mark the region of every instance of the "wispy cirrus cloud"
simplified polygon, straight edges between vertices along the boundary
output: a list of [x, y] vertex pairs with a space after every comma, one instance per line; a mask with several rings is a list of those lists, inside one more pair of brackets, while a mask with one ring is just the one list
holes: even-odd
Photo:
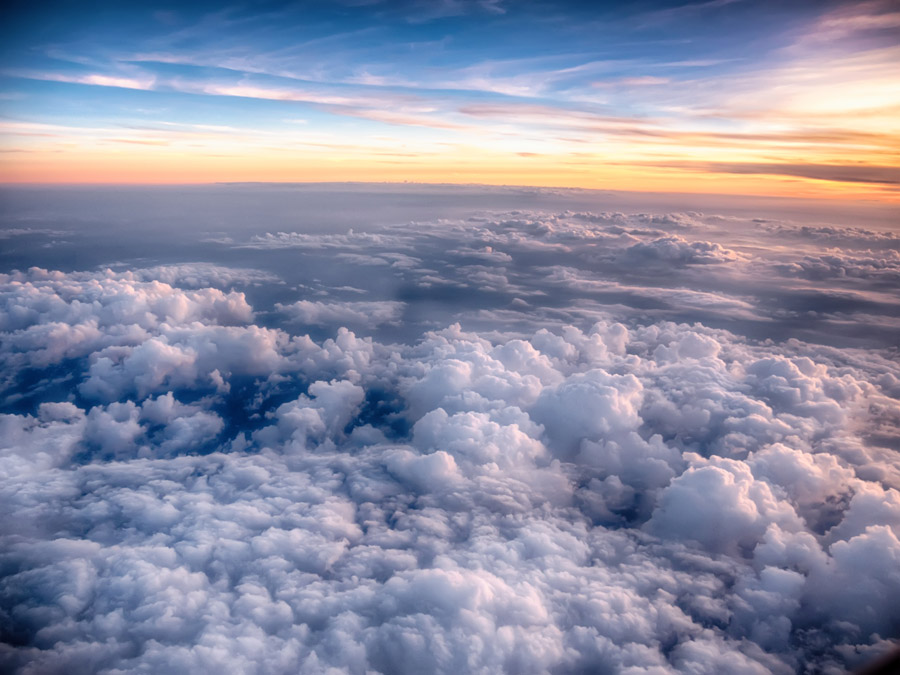
[[[6, 106], [8, 119], [57, 125], [66, 106], [84, 120], [63, 126], [101, 128], [144, 126], [162, 121], [190, 125], [214, 120], [241, 133], [220, 142], [247, 152], [269, 152], [271, 137], [297, 138], [296, 127], [282, 120], [302, 118], [311, 133], [342, 139], [359, 149], [358, 164], [373, 175], [390, 142], [399, 156], [432, 163], [442, 156], [447, 171], [460, 176], [477, 163], [513, 182], [543, 182], [556, 169], [578, 185], [597, 185], [599, 167], [621, 167], [621, 188], [656, 162], [655, 180], [671, 180], [682, 167], [684, 180], [694, 180], [698, 166], [766, 166], [767, 173], [717, 172], [731, 177], [793, 177], [815, 191], [828, 184], [876, 185], [880, 167], [895, 167], [900, 103], [896, 72], [900, 51], [888, 38], [898, 14], [889, 2], [841, 3], [823, 9], [809, 7], [763, 16], [751, 12], [749, 3], [713, 1], [662, 6], [585, 8], [451, 2], [440, 4], [418, 24], [406, 20], [424, 7], [380, 3], [313, 9], [302, 16], [288, 6], [261, 13], [235, 7], [217, 12], [186, 10], [147, 18], [128, 45], [107, 36], [94, 45], [81, 37], [46, 44], [46, 60], [10, 61], [4, 75], [19, 96]], [[186, 136], [159, 130], [154, 138], [133, 140], [184, 146]], [[77, 85], [56, 106], [48, 105], [55, 84]], [[733, 46], [743, 42], [754, 45], [753, 58]], [[845, 173], [820, 168], [861, 166]], [[663, 30], [651, 17], [668, 16]], [[475, 150], [481, 162], [465, 160]], [[504, 34], [502, 45], [489, 37]]]
[[52, 72], [21, 70], [10, 69], [2, 72], [3, 76], [26, 79], [106, 87], [141, 90], [152, 90], [156, 83], [156, 76], [151, 74], [131, 75], [124, 75], [93, 73], [74, 75]]

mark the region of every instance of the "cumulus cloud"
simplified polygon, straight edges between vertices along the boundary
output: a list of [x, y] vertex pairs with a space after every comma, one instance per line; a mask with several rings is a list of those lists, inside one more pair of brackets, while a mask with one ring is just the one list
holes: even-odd
[[739, 259], [739, 255], [715, 242], [701, 241], [689, 242], [678, 236], [669, 236], [662, 238], [637, 243], [625, 249], [621, 256], [623, 261], [632, 264], [651, 264], [659, 262], [675, 265], [706, 264], [731, 262]]
[[[376, 233], [256, 235], [240, 246], [254, 256], [241, 268], [192, 264], [64, 273], [37, 269], [0, 276], [0, 346], [5, 386], [0, 428], [0, 503], [10, 516], [0, 526], [0, 669], [11, 672], [435, 673], [716, 672], [756, 673], [843, 672], [896, 646], [900, 587], [900, 472], [890, 431], [900, 416], [900, 368], [892, 351], [760, 338], [703, 323], [702, 305], [730, 297], [760, 322], [768, 311], [744, 282], [758, 268], [796, 279], [809, 250], [760, 261], [757, 247], [717, 238], [719, 222], [703, 214], [650, 215], [521, 213], [387, 228]], [[346, 286], [374, 290], [371, 301], [297, 300], [281, 273], [253, 272], [280, 247], [315, 250], [340, 268]], [[380, 297], [356, 268], [366, 261], [348, 256], [374, 256], [401, 290], [396, 298]], [[868, 239], [866, 269], [890, 269], [894, 254]], [[373, 332], [402, 318], [419, 333], [389, 342]], [[658, 312], [663, 298], [686, 305], [694, 321], [674, 320]], [[623, 290], [604, 310], [585, 311], [590, 294]], [[261, 306], [233, 287], [257, 287]], [[303, 324], [317, 325], [330, 337], [312, 339]], [[497, 323], [500, 309], [516, 316], [514, 324]], [[811, 284], [833, 274], [805, 274]]]

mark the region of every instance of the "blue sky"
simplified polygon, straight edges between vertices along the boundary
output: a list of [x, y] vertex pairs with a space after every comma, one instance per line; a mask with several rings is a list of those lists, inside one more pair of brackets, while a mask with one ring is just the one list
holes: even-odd
[[896, 120], [900, 97], [896, 68], [900, 14], [895, 3], [790, 3], [711, 0], [696, 2], [568, 3], [455, 0], [442, 2], [321, 2], [172, 6], [154, 3], [76, 5], [72, 3], [7, 9], [0, 68], [2, 143], [16, 165], [3, 164], [2, 179], [15, 181], [97, 179], [197, 182], [216, 178], [308, 180], [323, 172], [328, 179], [444, 180], [457, 182], [549, 184], [643, 189], [680, 186], [701, 176], [715, 176], [719, 190], [843, 192], [862, 189], [890, 199], [897, 181]]

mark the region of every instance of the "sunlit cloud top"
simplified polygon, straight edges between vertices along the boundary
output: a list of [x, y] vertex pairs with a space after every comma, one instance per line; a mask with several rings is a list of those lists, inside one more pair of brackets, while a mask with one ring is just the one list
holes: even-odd
[[343, 2], [249, 3], [235, 6], [123, 3], [90, 8], [74, 3], [6, 8], [0, 53], [0, 180], [10, 182], [153, 182], [364, 180], [500, 183], [642, 190], [761, 193], [896, 199], [900, 182], [900, 5], [896, 2], [757, 2], [725, 0], [690, 2], [581, 3], [444, 0], [397, 2], [347, 0]]

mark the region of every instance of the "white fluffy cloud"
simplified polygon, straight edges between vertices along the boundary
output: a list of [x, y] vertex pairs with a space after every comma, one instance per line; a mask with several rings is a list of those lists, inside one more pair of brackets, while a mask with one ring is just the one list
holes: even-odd
[[[0, 528], [0, 667], [9, 672], [436, 673], [467, 672], [791, 673], [801, 671], [842, 672], [895, 645], [900, 589], [900, 475], [890, 429], [900, 414], [900, 368], [888, 353], [787, 341], [761, 341], [697, 323], [602, 317], [576, 321], [573, 307], [547, 302], [529, 330], [477, 330], [445, 313], [439, 328], [398, 344], [357, 335], [338, 323], [367, 326], [396, 321], [412, 301], [293, 300], [271, 305], [271, 316], [336, 328], [331, 338], [314, 341], [293, 323], [262, 325], [238, 285], [279, 284], [275, 277], [224, 268], [164, 266], [137, 272], [50, 272], [38, 269], [2, 276], [0, 318], [7, 414], [0, 416], [0, 504], [8, 515]], [[517, 265], [517, 255], [572, 257], [574, 280], [631, 274], [621, 264], [663, 264], [688, 281], [699, 266], [747, 271], [750, 253], [710, 242], [711, 220], [696, 213], [669, 217], [573, 214], [539, 218], [526, 214], [436, 225], [417, 238], [409, 227], [376, 234], [259, 236], [247, 245], [266, 253], [281, 247], [378, 256], [411, 283], [426, 274], [528, 298], [536, 306], [559, 290], [559, 279]], [[459, 237], [447, 267], [430, 247], [438, 235]], [[798, 242], [832, 234], [795, 232]]]

